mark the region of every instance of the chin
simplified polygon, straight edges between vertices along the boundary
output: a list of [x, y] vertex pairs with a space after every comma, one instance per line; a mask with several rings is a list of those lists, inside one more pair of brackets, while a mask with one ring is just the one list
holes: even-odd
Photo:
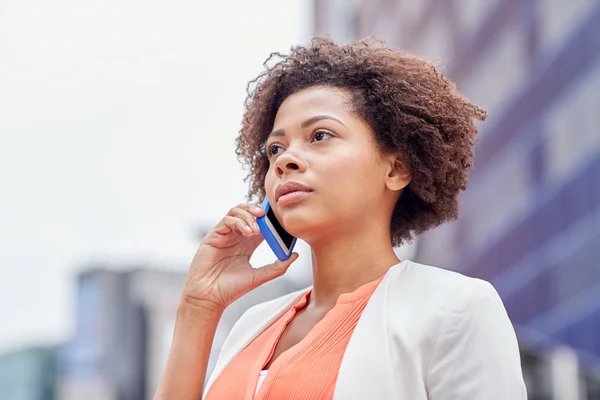
[[313, 210], [309, 208], [299, 207], [295, 209], [286, 209], [282, 214], [280, 221], [285, 230], [293, 236], [303, 240], [307, 237], [311, 237], [311, 232], [318, 230], [321, 225], [323, 225], [323, 219]]

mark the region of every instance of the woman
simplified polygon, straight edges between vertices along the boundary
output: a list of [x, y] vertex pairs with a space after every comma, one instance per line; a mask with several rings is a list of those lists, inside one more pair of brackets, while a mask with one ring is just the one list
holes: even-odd
[[473, 120], [484, 120], [487, 113], [457, 93], [453, 85], [426, 60], [386, 48], [379, 42], [362, 41], [341, 47], [326, 39], [316, 38], [308, 47], [296, 47], [271, 66], [250, 84], [242, 130], [237, 140], [237, 154], [250, 168], [250, 197], [268, 197], [279, 221], [289, 233], [309, 243], [312, 255], [313, 287], [252, 307], [238, 321], [227, 338], [214, 371], [203, 393], [207, 362], [217, 324], [224, 309], [243, 294], [284, 273], [297, 256], [253, 270], [248, 260], [262, 239], [255, 219], [264, 213], [255, 204], [242, 204], [232, 209], [203, 240], [191, 264], [178, 310], [173, 343], [156, 399], [266, 399], [430, 399], [517, 400], [526, 398], [515, 334], [498, 294], [489, 283], [442, 269], [398, 259], [392, 248], [444, 222], [457, 219], [458, 193], [466, 188], [477, 129]]

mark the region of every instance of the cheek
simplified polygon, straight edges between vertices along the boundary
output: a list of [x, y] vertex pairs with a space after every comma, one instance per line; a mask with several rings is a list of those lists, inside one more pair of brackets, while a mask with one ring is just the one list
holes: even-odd
[[[276, 182], [270, 167], [265, 176], [264, 182], [264, 186], [267, 197], [271, 195], [269, 194], [273, 193]], [[269, 198], [271, 200], [270, 196]]]
[[375, 163], [371, 154], [367, 152], [359, 152], [355, 151], [350, 154], [340, 155], [333, 160], [329, 167], [329, 179], [328, 186], [335, 194], [333, 197], [339, 202], [361, 202], [361, 200], [367, 200], [369, 196], [380, 192], [381, 184], [379, 166]]

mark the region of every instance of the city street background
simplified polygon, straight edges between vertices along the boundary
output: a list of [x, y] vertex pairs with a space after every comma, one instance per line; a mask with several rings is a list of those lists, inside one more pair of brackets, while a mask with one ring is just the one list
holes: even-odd
[[[0, 354], [0, 400], [136, 400], [151, 399], [169, 348], [178, 297], [185, 273], [203, 234], [233, 206], [243, 201], [247, 188], [234, 151], [234, 140], [240, 128], [247, 83], [263, 69], [262, 64], [270, 53], [307, 43], [314, 34], [327, 34], [341, 44], [367, 36], [383, 38], [387, 44], [433, 60], [472, 101], [487, 108], [490, 117], [481, 126], [472, 181], [462, 198], [460, 219], [421, 236], [413, 246], [398, 249], [400, 256], [489, 280], [501, 295], [518, 335], [530, 400], [600, 400], [600, 130], [597, 121], [600, 99], [600, 0], [325, 0], [198, 2], [183, 0], [164, 2], [131, 0], [98, 2], [21, 0], [0, 0]], [[230, 327], [249, 305], [310, 285], [309, 248], [300, 242], [300, 259], [285, 276], [245, 296], [227, 310], [217, 332], [209, 369]], [[274, 256], [263, 243], [251, 261], [257, 266], [272, 261]]]

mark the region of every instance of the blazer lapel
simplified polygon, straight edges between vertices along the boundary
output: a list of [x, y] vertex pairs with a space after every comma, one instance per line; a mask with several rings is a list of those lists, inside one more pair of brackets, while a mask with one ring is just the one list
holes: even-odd
[[241, 351], [253, 340], [276, 320], [303, 296], [310, 287], [290, 294], [280, 303], [281, 304], [273, 309], [264, 311], [254, 317], [249, 319], [246, 326], [235, 327], [246, 331], [247, 333], [242, 336], [241, 339], [235, 342], [227, 349], [223, 348], [223, 353], [219, 358], [204, 389], [204, 393], [207, 393], [210, 387], [225, 368], [235, 357]]
[[392, 398], [394, 377], [392, 375], [392, 367], [389, 352], [389, 342], [386, 319], [387, 309], [386, 311], [389, 282], [399, 269], [399, 264], [390, 269], [370, 298], [359, 320], [351, 337], [343, 357], [334, 392], [333, 400], [364, 399], [387, 399]]

